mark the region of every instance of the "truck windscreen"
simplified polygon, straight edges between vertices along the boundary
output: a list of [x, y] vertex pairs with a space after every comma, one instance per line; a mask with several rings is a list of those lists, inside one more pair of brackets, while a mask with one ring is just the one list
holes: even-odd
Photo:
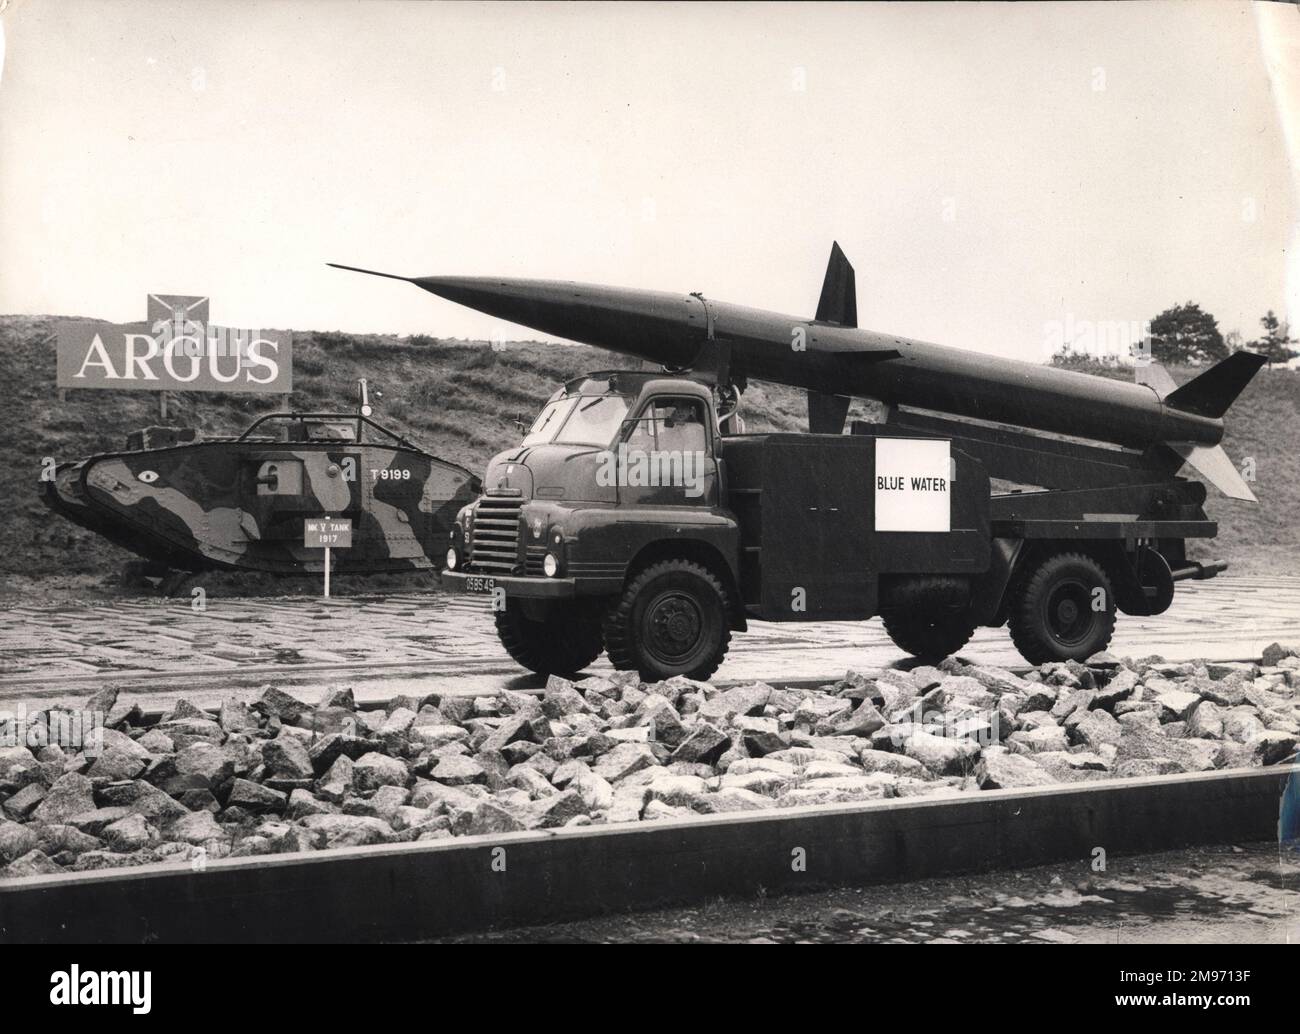
[[582, 445], [601, 447], [608, 446], [618, 432], [629, 408], [628, 400], [623, 396], [611, 394], [598, 396], [572, 396], [552, 402], [545, 407], [521, 445], [534, 446], [548, 443]]
[[576, 403], [577, 399], [572, 397], [554, 401], [547, 404], [536, 419], [529, 432], [520, 445], [533, 446], [549, 443], [554, 437], [556, 432], [566, 419]]

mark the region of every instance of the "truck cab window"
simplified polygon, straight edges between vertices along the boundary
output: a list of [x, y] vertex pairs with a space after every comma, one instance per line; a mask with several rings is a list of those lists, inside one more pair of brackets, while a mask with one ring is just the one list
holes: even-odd
[[628, 440], [629, 450], [639, 449], [649, 452], [705, 452], [708, 443], [705, 410], [701, 400], [688, 398], [660, 398], [653, 400], [643, 411]]
[[576, 404], [578, 398], [570, 397], [557, 400], [548, 404], [538, 416], [521, 445], [526, 446], [536, 446], [550, 442]]

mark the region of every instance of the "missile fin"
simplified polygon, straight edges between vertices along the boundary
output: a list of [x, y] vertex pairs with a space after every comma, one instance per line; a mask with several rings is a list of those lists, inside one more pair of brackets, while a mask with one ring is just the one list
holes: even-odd
[[1188, 442], [1168, 442], [1167, 446], [1179, 455], [1228, 498], [1257, 502], [1257, 499], [1234, 465], [1222, 446], [1211, 446]]
[[815, 434], [841, 434], [851, 401], [849, 397], [808, 390], [807, 395], [809, 432]]
[[1177, 384], [1165, 368], [1155, 361], [1135, 364], [1135, 383], [1141, 384], [1151, 387], [1161, 399], [1177, 390]]
[[710, 338], [702, 343], [692, 367], [693, 372], [702, 376], [710, 383], [724, 386], [731, 383], [731, 341]]
[[1237, 397], [1267, 360], [1265, 356], [1245, 351], [1239, 351], [1222, 360], [1208, 370], [1169, 394], [1164, 401], [1172, 407], [1206, 417], [1222, 418]]
[[815, 321], [835, 324], [844, 327], [857, 328], [855, 271], [836, 241], [832, 248], [815, 316]]

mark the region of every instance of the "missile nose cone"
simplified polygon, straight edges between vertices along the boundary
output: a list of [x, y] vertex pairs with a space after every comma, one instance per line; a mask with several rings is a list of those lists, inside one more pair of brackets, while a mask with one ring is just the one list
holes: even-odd
[[695, 346], [692, 336], [694, 325], [701, 322], [702, 308], [692, 309], [686, 296], [565, 281], [482, 277], [426, 276], [410, 281], [434, 295], [504, 320], [562, 338], [632, 354], [658, 362], [676, 364], [690, 360]]
[[483, 277], [429, 276], [414, 278], [412, 282], [428, 292], [461, 305], [493, 315], [511, 318], [498, 310], [511, 311], [521, 303], [534, 303], [547, 300], [546, 293], [529, 290], [529, 281], [507, 280]]
[[571, 336], [575, 328], [573, 319], [576, 305], [581, 304], [581, 297], [570, 286], [560, 282], [480, 277], [430, 276], [412, 279], [414, 283], [426, 291], [455, 303], [507, 321], [562, 336]]

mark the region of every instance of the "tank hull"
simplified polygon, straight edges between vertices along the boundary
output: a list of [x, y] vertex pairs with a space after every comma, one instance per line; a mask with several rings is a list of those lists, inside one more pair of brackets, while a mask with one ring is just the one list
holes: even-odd
[[478, 495], [479, 481], [470, 471], [414, 448], [342, 441], [290, 443], [236, 440], [206, 442], [98, 455], [57, 468], [54, 480], [43, 484], [43, 501], [54, 511], [156, 565], [182, 571], [229, 570], [286, 575], [323, 572], [323, 550], [303, 546], [303, 521], [327, 514], [352, 519], [353, 547], [331, 551], [331, 571], [340, 574], [378, 574], [441, 569], [452, 521], [460, 507]]

